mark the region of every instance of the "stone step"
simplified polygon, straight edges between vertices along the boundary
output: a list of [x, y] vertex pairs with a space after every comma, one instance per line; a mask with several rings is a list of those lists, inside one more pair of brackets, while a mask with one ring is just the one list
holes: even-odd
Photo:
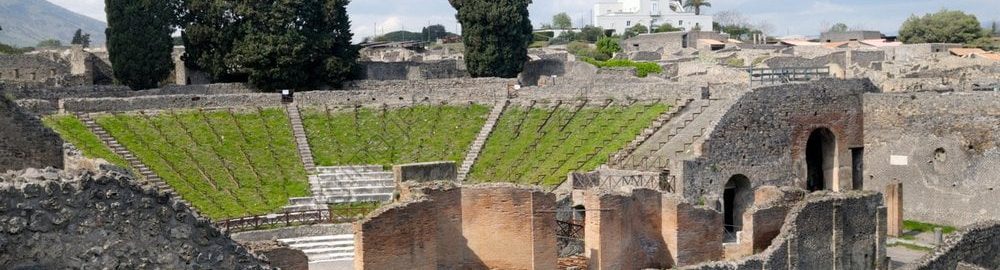
[[396, 187], [360, 187], [358, 188], [325, 188], [311, 189], [313, 196], [317, 197], [346, 196], [361, 196], [377, 194], [391, 194], [396, 191]]
[[371, 172], [384, 172], [382, 165], [357, 165], [355, 166], [317, 166], [317, 172], [321, 174], [342, 173], [348, 173]]
[[309, 184], [315, 188], [329, 187], [333, 188], [344, 187], [381, 187], [394, 186], [396, 182], [392, 179], [369, 179], [367, 180], [354, 180], [332, 181], [309, 181]]
[[341, 234], [339, 235], [329, 235], [319, 236], [299, 237], [295, 238], [279, 239], [278, 241], [291, 245], [294, 244], [315, 242], [336, 241], [354, 241], [354, 234]]
[[393, 179], [393, 173], [389, 172], [364, 172], [362, 173], [322, 173], [314, 175], [321, 181], [328, 181], [351, 180], [356, 180], [379, 179]]
[[318, 201], [330, 204], [335, 203], [365, 202], [388, 201], [392, 200], [394, 194], [390, 193], [384, 193], [380, 194], [367, 194], [363, 195], [343, 196], [320, 196], [316, 197]]

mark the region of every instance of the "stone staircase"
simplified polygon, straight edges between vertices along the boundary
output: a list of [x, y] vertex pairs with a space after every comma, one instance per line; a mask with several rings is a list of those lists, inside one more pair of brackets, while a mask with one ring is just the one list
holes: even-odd
[[701, 154], [698, 148], [730, 106], [734, 103], [737, 99], [700, 99], [687, 102], [685, 106], [675, 112], [671, 113], [672, 117], [656, 131], [625, 157], [619, 156], [616, 162], [609, 164], [611, 168], [630, 170], [649, 170], [653, 167], [658, 170], [664, 170], [669, 169], [673, 162], [688, 159]]
[[292, 128], [293, 134], [297, 147], [298, 153], [308, 175], [315, 173], [316, 168], [308, 141], [308, 139], [302, 122], [300, 113], [297, 104], [291, 103], [285, 106]]
[[364, 165], [358, 166], [316, 167], [317, 174], [308, 176], [313, 196], [309, 197], [289, 198], [289, 205], [284, 207], [285, 212], [311, 210], [326, 209], [328, 204], [360, 202], [383, 202], [392, 200], [396, 189], [393, 173], [383, 170], [381, 165]]
[[508, 99], [503, 101], [503, 102], [495, 104], [487, 120], [466, 154], [461, 165], [458, 170], [457, 175], [458, 182], [463, 182], [467, 179], [472, 167], [480, 154], [486, 142], [509, 103]]
[[612, 156], [609, 160], [610, 163], [616, 164], [620, 164], [638, 148], [654, 135], [670, 121], [675, 118], [695, 100], [693, 99], [676, 99], [674, 107], [660, 115], [657, 119], [654, 120], [650, 127], [645, 129], [631, 142]]
[[117, 155], [123, 158], [138, 176], [161, 190], [173, 193], [173, 189], [168, 186], [163, 180], [144, 164], [132, 153], [122, 145], [92, 118], [87, 113], [81, 113], [76, 115], [91, 132], [98, 136], [99, 139]]
[[292, 249], [301, 250], [307, 257], [310, 264], [337, 261], [353, 261], [354, 257], [354, 234], [341, 234], [343, 235], [315, 236], [295, 238], [279, 239], [278, 241], [289, 245]]
[[77, 116], [84, 124], [87, 129], [93, 133], [115, 154], [123, 158], [134, 173], [148, 184], [153, 186], [158, 190], [166, 193], [195, 212], [201, 214], [189, 201], [185, 200], [171, 187], [160, 177], [153, 172], [148, 166], [143, 163], [130, 151], [122, 145], [92, 118], [89, 114], [83, 113], [78, 113]]

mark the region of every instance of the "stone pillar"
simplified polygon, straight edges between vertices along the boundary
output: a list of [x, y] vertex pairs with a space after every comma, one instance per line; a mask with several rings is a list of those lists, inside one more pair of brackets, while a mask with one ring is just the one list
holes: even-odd
[[884, 195], [885, 197], [885, 204], [887, 208], [887, 235], [893, 237], [899, 237], [903, 233], [902, 229], [903, 225], [903, 188], [902, 183], [895, 183], [886, 186]]

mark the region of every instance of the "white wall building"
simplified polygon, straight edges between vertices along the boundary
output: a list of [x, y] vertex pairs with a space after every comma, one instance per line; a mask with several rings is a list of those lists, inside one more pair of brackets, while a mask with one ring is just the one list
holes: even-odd
[[669, 23], [675, 27], [690, 30], [699, 28], [703, 31], [714, 31], [712, 15], [695, 15], [693, 11], [689, 11], [684, 8], [680, 0], [598, 0], [594, 7], [593, 14], [594, 25], [606, 29], [612, 29], [619, 35], [627, 29], [637, 24], [648, 26]]

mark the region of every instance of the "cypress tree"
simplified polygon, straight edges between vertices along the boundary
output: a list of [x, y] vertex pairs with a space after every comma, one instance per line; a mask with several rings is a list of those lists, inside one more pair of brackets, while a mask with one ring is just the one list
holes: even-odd
[[451, 4], [457, 11], [456, 17], [463, 27], [462, 31], [467, 69], [473, 77], [493, 77], [514, 78], [521, 72], [525, 63], [528, 59], [527, 50], [533, 38], [532, 28], [527, 7], [531, 4], [531, 0], [449, 0]]
[[135, 90], [154, 88], [169, 76], [173, 68], [171, 56], [172, 48], [172, 39], [170, 35], [173, 31], [171, 24], [175, 19], [169, 1], [159, 0], [105, 0], [108, 25], [106, 32], [108, 41], [107, 45], [114, 76], [119, 83], [126, 85]]

